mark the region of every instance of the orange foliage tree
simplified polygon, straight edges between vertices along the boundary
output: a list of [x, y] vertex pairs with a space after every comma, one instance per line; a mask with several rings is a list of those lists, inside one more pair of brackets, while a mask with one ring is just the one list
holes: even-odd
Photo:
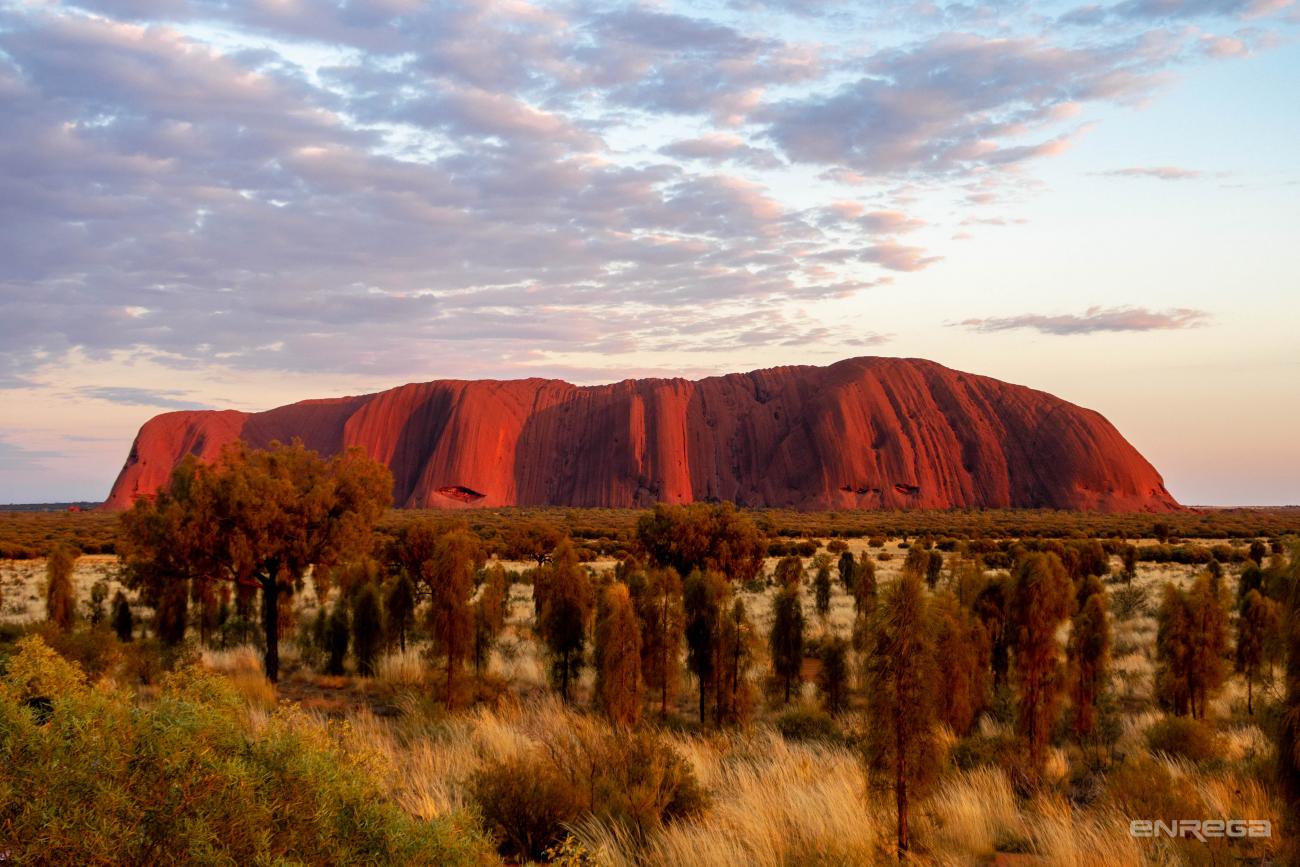
[[911, 798], [935, 776], [939, 751], [936, 741], [935, 704], [936, 674], [934, 656], [927, 629], [927, 602], [920, 575], [907, 573], [886, 590], [874, 616], [866, 663], [866, 691], [869, 717], [874, 723], [868, 728], [867, 749], [868, 767], [874, 775], [887, 781], [894, 791], [896, 811], [896, 848], [900, 861], [911, 847], [909, 819]]
[[739, 511], [730, 503], [716, 504], [697, 503], [688, 505], [657, 504], [653, 511], [638, 520], [636, 530], [638, 542], [655, 564], [674, 567], [680, 575], [689, 575], [696, 570], [714, 570], [732, 580], [743, 582], [752, 580], [762, 567], [767, 548], [763, 535], [748, 515]]
[[659, 698], [661, 716], [666, 716], [670, 699], [675, 695], [680, 679], [680, 658], [684, 638], [685, 620], [682, 582], [676, 570], [669, 568], [651, 569], [647, 575], [644, 587], [636, 598], [636, 610], [641, 622], [642, 644], [641, 670], [647, 687]]
[[1009, 619], [1012, 630], [1016, 676], [1019, 690], [1018, 732], [1028, 743], [1030, 769], [1035, 775], [1041, 771], [1044, 750], [1060, 711], [1060, 699], [1065, 680], [1060, 643], [1056, 637], [1058, 628], [1071, 614], [1074, 602], [1071, 582], [1064, 566], [1056, 553], [1027, 554], [1017, 565], [1009, 606]]
[[1067, 647], [1067, 657], [1070, 673], [1070, 691], [1074, 714], [1073, 727], [1076, 739], [1080, 742], [1093, 731], [1096, 721], [1096, 705], [1102, 686], [1105, 682], [1109, 663], [1110, 639], [1109, 607], [1105, 588], [1093, 575], [1082, 579], [1079, 595], [1081, 602], [1072, 621]]
[[260, 590], [265, 641], [264, 664], [267, 677], [274, 682], [279, 674], [280, 599], [300, 587], [308, 569], [330, 567], [370, 551], [373, 528], [391, 501], [392, 477], [386, 468], [355, 447], [326, 460], [296, 440], [291, 445], [274, 444], [267, 450], [254, 450], [237, 441], [225, 447], [215, 465], [205, 465], [190, 456], [177, 467], [170, 480], [153, 498], [140, 498], [123, 517], [123, 552], [129, 580], [158, 600], [170, 586], [196, 579], [225, 581]]
[[627, 586], [621, 583], [611, 583], [604, 589], [600, 613], [596, 624], [595, 651], [597, 675], [596, 692], [598, 706], [616, 726], [634, 727], [640, 720], [644, 686], [641, 675], [641, 640], [640, 625], [631, 602]]
[[551, 563], [544, 567], [546, 576], [540, 587], [535, 584], [535, 592], [544, 588], [538, 619], [540, 631], [551, 655], [553, 682], [559, 687], [563, 700], [570, 700], [570, 683], [582, 669], [583, 652], [595, 603], [594, 590], [587, 570], [580, 564], [577, 552], [570, 539], [566, 538], [555, 549]]

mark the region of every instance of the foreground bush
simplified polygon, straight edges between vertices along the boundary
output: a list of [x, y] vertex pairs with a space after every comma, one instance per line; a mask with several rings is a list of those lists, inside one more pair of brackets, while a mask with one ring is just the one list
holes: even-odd
[[38, 637], [23, 639], [0, 680], [0, 851], [15, 863], [120, 864], [387, 863], [455, 865], [497, 863], [475, 828], [414, 819], [384, 801], [376, 770], [339, 749], [330, 728], [297, 712], [278, 713], [254, 725], [238, 695], [220, 678], [188, 670], [164, 678], [156, 703], [141, 706], [131, 694], [108, 684], [89, 689], [78, 667], [62, 659]]
[[833, 717], [821, 709], [800, 705], [785, 711], [778, 716], [775, 724], [778, 731], [788, 740], [803, 741], [823, 741], [832, 742], [840, 739], [840, 730]]
[[568, 836], [570, 827], [588, 816], [617, 826], [632, 839], [642, 839], [668, 822], [698, 813], [705, 807], [706, 797], [687, 761], [662, 737], [653, 732], [623, 733], [573, 715], [569, 730], [554, 733], [558, 736], [520, 755], [502, 756], [485, 761], [469, 780], [470, 796], [499, 840], [503, 854], [538, 859]]
[[1186, 717], [1169, 716], [1152, 725], [1146, 733], [1147, 746], [1155, 753], [1161, 753], [1195, 762], [1203, 762], [1221, 758], [1224, 752], [1223, 740], [1209, 724]]

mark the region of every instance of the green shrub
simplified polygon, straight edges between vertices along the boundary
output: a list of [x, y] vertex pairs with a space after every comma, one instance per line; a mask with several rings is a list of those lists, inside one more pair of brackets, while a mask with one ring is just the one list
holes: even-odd
[[833, 741], [840, 738], [841, 732], [832, 715], [824, 710], [814, 707], [799, 705], [785, 711], [776, 718], [776, 728], [786, 740], [805, 741], [816, 740], [825, 741]]
[[[377, 781], [381, 774], [338, 746], [337, 731], [298, 712], [278, 712], [255, 729], [247, 718], [242, 700], [222, 678], [188, 670], [164, 677], [158, 697], [148, 705], [137, 704], [130, 692], [102, 684], [89, 690], [79, 669], [34, 636], [23, 640], [0, 680], [0, 762], [7, 771], [0, 779], [0, 844], [13, 863], [113, 864], [264, 863], [354, 864], [393, 863], [464, 865], [495, 863], [481, 835], [472, 826], [454, 827], [450, 821], [421, 822], [385, 802]], [[31, 699], [46, 698], [44, 709]]]
[[969, 770], [984, 766], [994, 766], [1011, 772], [1024, 764], [1024, 745], [1012, 735], [990, 735], [975, 733], [959, 739], [952, 748], [950, 755], [951, 760], [956, 767], [962, 770]]

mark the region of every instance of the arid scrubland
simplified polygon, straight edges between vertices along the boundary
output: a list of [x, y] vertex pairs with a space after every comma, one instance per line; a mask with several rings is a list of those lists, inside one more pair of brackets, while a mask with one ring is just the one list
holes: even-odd
[[[1140, 563], [1132, 583], [1109, 586], [1143, 599], [1115, 616], [1108, 692], [1117, 706], [1115, 740], [1104, 748], [1107, 769], [1093, 774], [1094, 761], [1065, 739], [1051, 749], [1045, 781], [1029, 792], [1018, 782], [1019, 758], [948, 762], [937, 785], [915, 811], [913, 859], [920, 863], [968, 865], [1005, 853], [1014, 862], [1069, 865], [1220, 863], [1230, 855], [1267, 856], [1278, 852], [1282, 839], [1238, 841], [1138, 840], [1128, 833], [1132, 818], [1265, 818], [1280, 834], [1282, 816], [1268, 777], [1273, 748], [1264, 719], [1245, 715], [1245, 687], [1238, 675], [1214, 698], [1207, 716], [1219, 739], [1216, 755], [1193, 760], [1153, 750], [1147, 734], [1164, 718], [1154, 698], [1158, 593], [1167, 582], [1188, 588], [1199, 570], [1196, 566]], [[561, 766], [582, 749], [574, 744], [616, 737], [601, 716], [589, 711], [595, 676], [585, 669], [568, 707], [548, 689], [546, 651], [536, 638], [531, 584], [511, 584], [506, 623], [483, 674], [492, 694], [480, 703], [448, 714], [435, 698], [438, 677], [422, 634], [403, 652], [393, 648], [380, 656], [373, 679], [318, 675], [305, 663], [315, 652], [285, 643], [286, 677], [277, 688], [266, 680], [256, 648], [230, 645], [191, 650], [198, 668], [223, 676], [244, 701], [247, 726], [260, 731], [279, 709], [297, 706], [346, 754], [372, 757], [385, 800], [416, 819], [459, 822], [480, 815], [474, 775], [520, 757], [543, 756]], [[554, 817], [570, 836], [567, 858], [612, 865], [859, 864], [892, 860], [893, 808], [889, 791], [868, 785], [859, 742], [866, 725], [856, 687], [849, 708], [833, 719], [821, 712], [815, 682], [806, 679], [790, 707], [762, 700], [748, 725], [718, 731], [691, 724], [695, 698], [688, 683], [678, 693], [662, 738], [689, 765], [701, 795], [695, 812], [645, 830], [630, 830], [624, 818], [578, 807]], [[12, 624], [40, 620], [42, 561], [4, 563], [5, 620]], [[853, 597], [835, 582], [826, 618], [817, 614], [810, 580], [800, 591], [810, 640], [826, 635], [850, 636], [854, 620]], [[882, 586], [897, 580], [904, 561], [896, 539], [877, 549], [851, 539], [849, 551], [877, 555], [877, 577]], [[737, 590], [761, 636], [771, 630], [774, 588], [766, 585]], [[93, 583], [115, 575], [112, 559], [86, 556], [74, 571], [79, 605], [85, 610]], [[983, 715], [969, 742], [994, 743], [1012, 736], [1012, 721], [995, 706]], [[309, 584], [297, 597], [296, 620], [308, 624], [339, 592], [319, 601]], [[138, 691], [144, 704], [155, 701], [157, 686], [120, 683]], [[768, 675], [761, 648], [752, 670], [756, 683]], [[1276, 682], [1265, 682], [1257, 700], [1277, 699]], [[945, 731], [942, 746], [959, 755], [958, 738]], [[806, 734], [792, 724], [803, 715], [817, 724]], [[612, 573], [613, 561], [595, 561], [591, 568]], [[1225, 590], [1234, 595], [1237, 576], [1230, 569]], [[506, 562], [510, 571], [524, 571], [528, 563]], [[767, 558], [763, 571], [770, 576], [778, 560]], [[107, 676], [126, 680], [125, 667]]]
[[699, 865], [1006, 864], [1089, 865], [1264, 863], [1287, 855], [1295, 805], [1292, 719], [1300, 697], [1294, 540], [1223, 533], [1186, 541], [1155, 521], [1154, 536], [972, 535], [960, 514], [951, 533], [780, 536], [729, 505], [655, 507], [628, 532], [593, 545], [564, 524], [521, 513], [485, 537], [458, 515], [412, 516], [382, 532], [384, 473], [352, 453], [325, 462], [296, 445], [274, 453], [236, 452], [218, 470], [184, 462], [167, 491], [127, 512], [114, 545], [122, 559], [83, 555], [53, 539], [49, 557], [0, 563], [0, 753], [0, 852], [20, 863], [339, 863]]

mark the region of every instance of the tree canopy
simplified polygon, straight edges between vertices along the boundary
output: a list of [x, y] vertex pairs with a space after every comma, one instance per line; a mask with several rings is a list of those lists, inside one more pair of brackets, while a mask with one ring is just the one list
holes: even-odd
[[761, 569], [766, 552], [764, 537], [752, 520], [729, 503], [716, 504], [697, 503], [688, 505], [656, 505], [653, 511], [639, 519], [637, 525], [637, 540], [652, 561], [661, 566], [671, 566], [681, 575], [689, 575], [697, 570], [716, 571], [731, 580], [743, 582], [752, 580]]
[[295, 591], [311, 568], [326, 568], [370, 551], [373, 528], [391, 501], [392, 477], [386, 468], [355, 447], [326, 460], [297, 440], [288, 445], [274, 443], [266, 450], [251, 449], [240, 441], [226, 446], [215, 464], [208, 465], [191, 456], [180, 462], [167, 485], [152, 498], [141, 498], [123, 517], [123, 549], [129, 582], [158, 599], [175, 583], [196, 580], [226, 581], [261, 590], [266, 646], [264, 661], [268, 679], [278, 680], [279, 595]]

